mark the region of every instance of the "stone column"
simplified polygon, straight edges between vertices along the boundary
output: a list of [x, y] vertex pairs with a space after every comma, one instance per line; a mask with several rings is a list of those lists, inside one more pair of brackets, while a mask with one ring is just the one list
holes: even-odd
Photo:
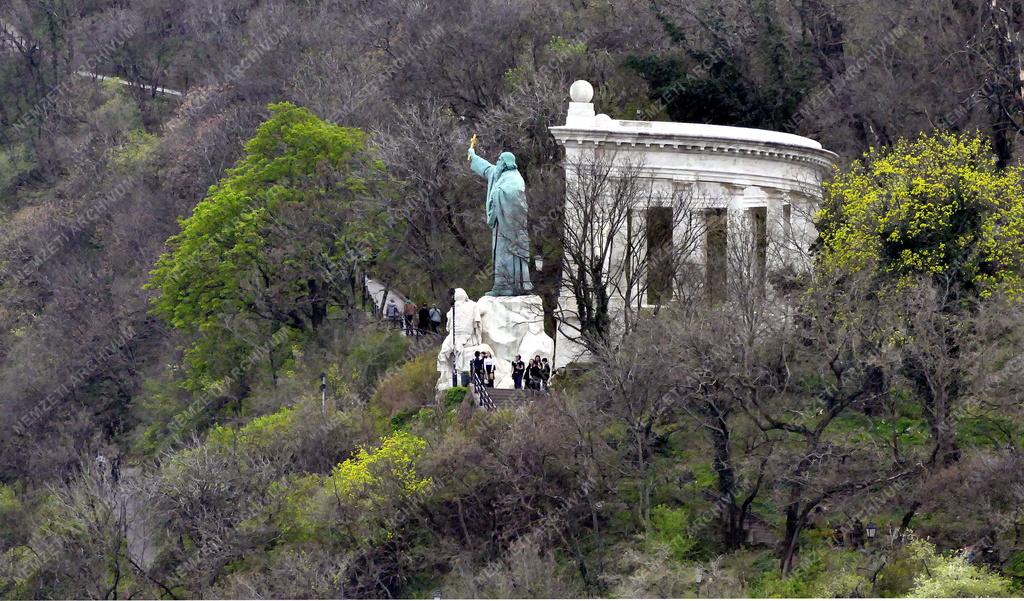
[[767, 197], [766, 213], [768, 245], [767, 256], [767, 267], [769, 272], [780, 269], [788, 261], [790, 237], [787, 221], [790, 216], [786, 208], [788, 204], [776, 190], [769, 190]]
[[740, 271], [741, 265], [738, 261], [743, 248], [749, 240], [749, 225], [741, 191], [734, 188], [728, 200], [726, 217], [727, 223], [727, 242], [725, 262], [726, 268], [726, 294], [730, 295], [736, 283], [742, 281], [746, 276]]
[[704, 277], [706, 244], [705, 211], [707, 206], [700, 197], [695, 182], [676, 182], [673, 193], [677, 196], [674, 200], [685, 214], [674, 215], [678, 221], [673, 230], [673, 250], [680, 259], [677, 268], [678, 272], [673, 283], [673, 296], [685, 302], [691, 299], [692, 294], [701, 288]]
[[809, 269], [811, 265], [810, 248], [818, 236], [813, 221], [818, 204], [816, 200], [806, 198], [802, 193], [790, 192], [790, 226], [792, 230], [791, 239], [792, 254], [790, 259], [798, 270]]

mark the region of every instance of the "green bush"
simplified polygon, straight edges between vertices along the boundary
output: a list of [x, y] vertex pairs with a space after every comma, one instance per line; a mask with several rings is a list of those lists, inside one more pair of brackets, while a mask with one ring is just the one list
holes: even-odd
[[688, 534], [688, 530], [691, 520], [690, 512], [685, 508], [673, 508], [663, 505], [658, 505], [651, 510], [651, 522], [649, 531], [653, 539], [665, 544], [674, 560], [684, 561], [692, 558], [698, 542]]
[[[277, 500], [267, 518], [280, 530], [284, 538], [291, 542], [304, 542], [314, 540], [352, 545], [366, 545], [393, 537], [388, 520], [403, 501], [430, 490], [434, 480], [421, 474], [417, 465], [426, 447], [425, 440], [407, 432], [398, 431], [384, 437], [373, 447], [360, 447], [353, 456], [336, 465], [329, 476], [310, 475], [290, 476], [269, 486], [269, 495]], [[265, 519], [257, 516], [253, 522]]]
[[834, 550], [822, 547], [810, 550], [791, 573], [784, 578], [775, 570], [769, 571], [756, 582], [752, 590], [752, 595], [756, 597], [785, 598], [821, 597], [825, 598], [866, 596], [871, 592], [871, 584], [867, 577], [869, 556], [855, 551]]
[[906, 596], [913, 587], [918, 568], [915, 562], [911, 561], [903, 552], [889, 560], [886, 564], [878, 573], [875, 579], [873, 594], [879, 597], [889, 598]]
[[1004, 569], [1004, 572], [1016, 578], [1024, 578], [1024, 551], [1015, 554], [1009, 561]]
[[26, 514], [24, 505], [13, 487], [0, 483], [0, 552], [10, 547], [21, 542], [26, 534], [25, 520]]
[[122, 173], [133, 174], [153, 163], [157, 157], [157, 153], [159, 146], [160, 138], [141, 129], [136, 129], [127, 133], [123, 143], [110, 151], [110, 165]]
[[356, 391], [367, 391], [365, 398], [369, 397], [369, 392], [381, 376], [400, 362], [408, 346], [407, 338], [396, 331], [366, 328], [361, 331], [356, 343], [347, 356], [343, 364], [335, 370], [328, 370], [329, 380], [350, 382]]
[[461, 405], [468, 391], [466, 387], [459, 386], [450, 388], [445, 391], [443, 402], [445, 409], [454, 409]]
[[432, 403], [438, 375], [436, 369], [436, 359], [429, 354], [423, 354], [388, 372], [380, 381], [371, 399], [371, 405], [380, 410], [387, 416], [393, 417], [399, 414], [412, 411], [413, 413], [421, 407]]
[[255, 418], [237, 430], [233, 427], [221, 425], [211, 430], [207, 439], [207, 444], [216, 449], [223, 450], [236, 446], [241, 450], [266, 452], [271, 449], [283, 445], [294, 425], [295, 411], [290, 408], [284, 408], [276, 412]]

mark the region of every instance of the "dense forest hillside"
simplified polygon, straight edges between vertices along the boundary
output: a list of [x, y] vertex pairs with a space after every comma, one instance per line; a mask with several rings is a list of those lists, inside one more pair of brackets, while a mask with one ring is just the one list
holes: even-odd
[[[1014, 596], [1024, 588], [1024, 305], [1024, 80], [1024, 3], [1020, 0], [449, 0], [3, 0], [0, 11], [0, 593], [6, 598], [463, 597]], [[826, 184], [811, 272], [768, 274], [780, 298], [767, 298], [737, 279], [730, 303], [670, 303], [637, 319], [620, 338], [596, 335], [594, 362], [559, 374], [552, 393], [524, 406], [484, 412], [461, 387], [435, 398], [437, 336], [407, 337], [385, 325], [361, 284], [370, 275], [420, 303], [447, 309], [449, 287], [462, 286], [475, 298], [486, 290], [491, 249], [480, 184], [464, 160], [473, 133], [482, 154], [515, 151], [533, 213], [557, 212], [565, 197], [563, 154], [547, 127], [564, 123], [568, 86], [580, 78], [594, 83], [596, 104], [613, 118], [696, 122], [769, 129], [809, 136], [839, 155], [836, 171]], [[559, 282], [563, 223], [551, 218], [532, 224], [533, 251], [549, 259], [534, 279], [550, 313]]]

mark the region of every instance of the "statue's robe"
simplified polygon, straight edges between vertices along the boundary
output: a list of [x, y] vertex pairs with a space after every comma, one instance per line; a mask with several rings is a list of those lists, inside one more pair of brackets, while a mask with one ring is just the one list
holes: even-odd
[[471, 168], [474, 172], [487, 180], [486, 209], [487, 222], [492, 231], [493, 286], [488, 296], [516, 296], [534, 290], [530, 278], [530, 253], [527, 214], [528, 210], [525, 193], [525, 183], [516, 166], [514, 156], [507, 152], [502, 152], [495, 165], [478, 156], [470, 149]]

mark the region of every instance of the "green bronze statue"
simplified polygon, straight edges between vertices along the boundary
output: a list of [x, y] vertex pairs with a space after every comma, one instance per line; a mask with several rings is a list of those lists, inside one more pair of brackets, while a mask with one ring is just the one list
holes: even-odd
[[518, 296], [533, 290], [529, 270], [530, 247], [527, 223], [527, 205], [525, 193], [525, 183], [517, 168], [515, 156], [509, 152], [501, 152], [495, 165], [475, 154], [476, 136], [471, 139], [468, 155], [471, 169], [488, 182], [485, 203], [487, 222], [492, 231], [493, 285], [487, 296]]

